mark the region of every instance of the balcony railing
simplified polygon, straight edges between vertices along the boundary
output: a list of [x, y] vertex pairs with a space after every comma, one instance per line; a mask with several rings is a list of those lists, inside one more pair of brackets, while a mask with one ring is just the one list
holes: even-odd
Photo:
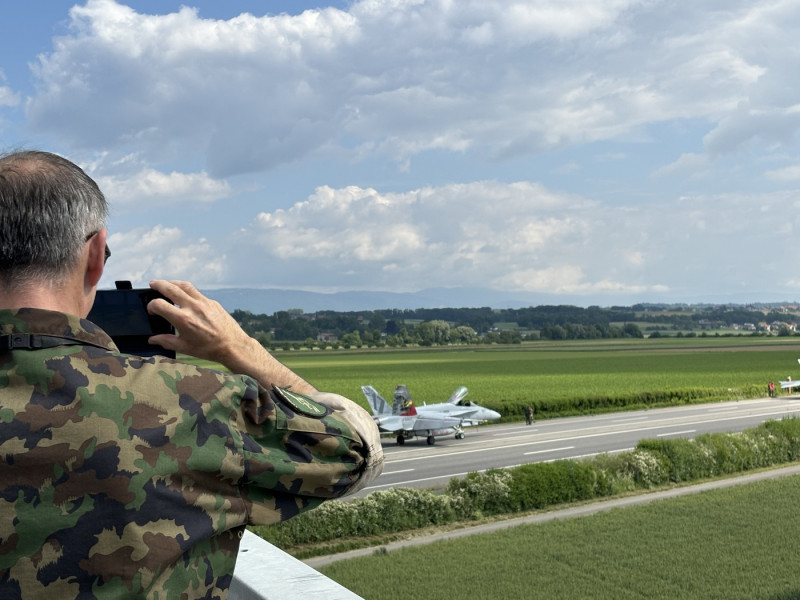
[[228, 596], [229, 600], [293, 600], [299, 598], [306, 600], [363, 600], [362, 598], [305, 564], [267, 542], [249, 531], [245, 531], [240, 547], [232, 584]]

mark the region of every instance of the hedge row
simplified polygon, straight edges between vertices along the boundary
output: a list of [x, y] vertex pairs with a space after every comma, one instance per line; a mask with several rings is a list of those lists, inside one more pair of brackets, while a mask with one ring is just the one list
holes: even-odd
[[478, 519], [488, 515], [506, 514], [543, 508], [555, 505], [612, 496], [622, 493], [766, 467], [800, 460], [800, 418], [789, 418], [779, 421], [771, 421], [740, 433], [703, 434], [693, 440], [679, 439], [642, 440], [633, 451], [615, 454], [605, 454], [587, 459], [528, 464], [507, 470], [495, 469], [481, 473], [473, 472], [461, 479], [452, 479], [444, 492], [406, 488], [397, 488], [378, 492], [350, 501], [329, 501], [314, 510], [279, 524], [253, 528], [254, 532], [286, 551], [300, 545], [401, 532], [426, 527]]
[[503, 420], [520, 420], [525, 404], [531, 404], [535, 418], [550, 418], [645, 408], [673, 406], [710, 402], [736, 400], [758, 397], [764, 393], [763, 386], [757, 385], [749, 385], [738, 388], [715, 388], [703, 387], [601, 395], [546, 399], [532, 402], [519, 398], [497, 402], [491, 406], [509, 418]]

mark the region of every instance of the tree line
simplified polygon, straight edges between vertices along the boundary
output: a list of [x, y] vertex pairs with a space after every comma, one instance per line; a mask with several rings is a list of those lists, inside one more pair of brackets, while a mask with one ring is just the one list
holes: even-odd
[[697, 330], [712, 326], [728, 326], [735, 323], [756, 323], [787, 319], [786, 312], [777, 308], [751, 309], [739, 306], [687, 306], [638, 304], [631, 307], [580, 307], [569, 305], [548, 305], [511, 309], [475, 308], [395, 309], [341, 312], [337, 311], [322, 311], [306, 313], [299, 309], [280, 311], [270, 315], [235, 309], [231, 314], [246, 331], [266, 345], [289, 342], [313, 347], [342, 346], [348, 347], [465, 344], [494, 343], [519, 343], [525, 339], [588, 339], [645, 337], [638, 323], [658, 323], [651, 330], [666, 326], [678, 330]]

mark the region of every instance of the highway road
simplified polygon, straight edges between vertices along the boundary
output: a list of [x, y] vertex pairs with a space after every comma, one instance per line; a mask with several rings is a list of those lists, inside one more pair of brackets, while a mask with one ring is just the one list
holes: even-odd
[[383, 438], [386, 461], [383, 474], [370, 486], [355, 496], [393, 487], [409, 487], [428, 488], [445, 486], [451, 477], [463, 476], [472, 471], [481, 471], [491, 468], [505, 468], [527, 463], [586, 457], [605, 452], [613, 453], [633, 449], [639, 440], [647, 438], [678, 437], [692, 438], [702, 433], [740, 431], [757, 425], [765, 421], [791, 415], [800, 416], [800, 397], [781, 397], [634, 411], [592, 416], [554, 419], [535, 422], [528, 427], [524, 423], [492, 425], [465, 428], [466, 439], [438, 438], [435, 445], [429, 446], [423, 438], [415, 438], [398, 447], [391, 436]]

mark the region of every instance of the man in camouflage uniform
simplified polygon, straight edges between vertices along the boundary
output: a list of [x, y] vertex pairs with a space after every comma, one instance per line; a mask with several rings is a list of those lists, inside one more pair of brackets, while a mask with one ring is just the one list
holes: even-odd
[[[224, 309], [185, 282], [152, 281], [151, 286], [173, 301], [153, 300], [147, 309], [170, 320], [179, 335], [161, 334], [150, 339], [164, 348], [219, 362], [238, 375], [230, 375], [159, 356], [146, 358], [120, 354], [109, 336], [87, 319], [107, 257], [106, 202], [94, 181], [73, 163], [49, 153], [23, 152], [0, 157], [0, 598], [160, 598], [226, 598], [241, 536], [246, 524], [267, 524], [287, 519], [322, 502], [360, 489], [381, 472], [383, 457], [377, 430], [368, 413], [342, 396], [321, 393], [277, 361], [242, 330]], [[268, 565], [264, 566], [264, 578], [281, 576]]]

